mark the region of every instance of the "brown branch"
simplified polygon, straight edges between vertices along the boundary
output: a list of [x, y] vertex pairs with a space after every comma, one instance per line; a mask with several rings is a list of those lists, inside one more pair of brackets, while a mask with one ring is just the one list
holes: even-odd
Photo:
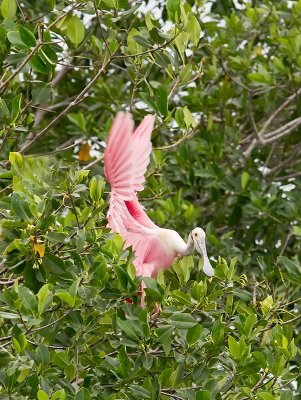
[[45, 28], [45, 31], [47, 31], [51, 29], [54, 26], [67, 15], [72, 11], [77, 8], [83, 5], [81, 4], [83, 3], [75, 3], [70, 9], [63, 14], [61, 15], [49, 25], [49, 26]]
[[197, 133], [197, 127], [193, 129], [193, 130], [190, 134], [186, 135], [185, 135], [181, 138], [175, 142], [169, 145], [154, 148], [154, 150], [168, 150], [173, 148], [177, 146], [185, 141], [190, 139], [196, 135]]
[[148, 54], [156, 53], [155, 52], [164, 48], [173, 41], [174, 41], [178, 34], [171, 39], [165, 42], [161, 45], [155, 48], [152, 48], [139, 53], [123, 55], [118, 55], [113, 58], [115, 59], [120, 59], [136, 57]]
[[89, 83], [65, 109], [55, 118], [43, 129], [30, 140], [25, 142], [25, 143], [22, 147], [19, 152], [23, 154], [34, 144], [37, 142], [54, 126], [64, 117], [68, 114], [69, 111], [85, 99], [86, 95], [94, 84], [104, 73], [112, 58], [111, 56], [103, 67], [99, 71]]
[[97, 158], [93, 161], [87, 165], [80, 169], [80, 171], [88, 170], [89, 169], [93, 166], [97, 164], [98, 162], [102, 161], [103, 157], [103, 155], [101, 155], [101, 156]]
[[252, 392], [256, 390], [261, 387], [264, 381], [267, 376], [268, 373], [266, 372], [264, 372], [257, 383], [251, 388], [251, 390]]
[[[54, 88], [59, 84], [59, 83], [66, 75], [72, 67], [70, 66], [64, 66], [64, 68], [58, 72], [54, 78], [51, 83], [51, 87]], [[42, 121], [45, 114], [45, 112], [50, 111], [52, 110], [42, 109], [40, 108], [37, 112], [35, 116], [34, 128], [35, 127], [37, 127], [41, 122]]]
[[273, 142], [286, 135], [290, 133], [300, 125], [301, 125], [301, 117], [297, 118], [294, 120], [289, 122], [280, 128], [270, 132], [266, 133], [269, 127], [283, 110], [293, 101], [301, 94], [301, 87], [295, 93], [290, 96], [277, 108], [265, 122], [259, 132], [257, 132], [254, 130], [256, 138], [254, 138], [250, 145], [244, 152], [244, 156], [248, 159], [253, 150], [259, 143], [264, 145]]
[[278, 181], [279, 181], [295, 178], [301, 177], [301, 172], [295, 172], [297, 173], [292, 173], [285, 176], [281, 176], [279, 177], [273, 178], [273, 180]]
[[105, 44], [107, 50], [110, 56], [111, 54], [111, 52], [109, 46], [105, 37], [101, 23], [99, 12], [97, 7], [96, 0], [93, 0], [93, 4], [96, 16], [97, 16], [97, 18], [100, 30], [101, 36]]
[[63, 152], [71, 149], [84, 142], [84, 140], [80, 140], [68, 146], [64, 147], [63, 148], [59, 147], [55, 150], [45, 153], [32, 154], [28, 155], [24, 155], [24, 159], [25, 158], [39, 157], [46, 156]]
[[299, 117], [287, 123], [283, 126], [273, 131], [264, 134], [263, 139], [263, 143], [265, 144], [270, 143], [279, 139], [295, 130], [297, 127], [301, 125], [301, 117]]
[[[124, 40], [121, 40], [116, 49], [114, 53], [105, 61], [100, 69], [97, 73], [87, 85], [65, 109], [32, 139], [24, 143], [19, 152], [23, 154], [33, 145], [46, 135], [46, 133], [60, 121], [64, 117], [68, 114], [68, 112], [85, 99], [91, 88], [94, 84], [106, 71], [106, 69], [115, 58], [116, 53], [118, 52]], [[127, 31], [128, 32], [130, 31], [136, 19], [133, 19], [130, 24]]]
[[299, 88], [295, 93], [287, 98], [287, 100], [278, 107], [267, 120], [264, 124], [260, 132], [261, 135], [266, 132], [267, 129], [272, 123], [279, 114], [294, 100], [301, 94], [301, 88]]
[[35, 47], [33, 48], [24, 60], [16, 70], [12, 73], [8, 79], [3, 82], [0, 86], [0, 95], [2, 95], [5, 90], [10, 83], [20, 72], [28, 62], [31, 58], [37, 51], [41, 46], [43, 43], [42, 41], [38, 40]]
[[0, 281], [0, 285], [5, 286], [12, 286], [16, 281], [21, 282], [23, 282], [23, 278], [22, 277], [18, 277], [20, 278], [17, 278], [13, 280], [7, 280], [3, 281], [3, 280]]

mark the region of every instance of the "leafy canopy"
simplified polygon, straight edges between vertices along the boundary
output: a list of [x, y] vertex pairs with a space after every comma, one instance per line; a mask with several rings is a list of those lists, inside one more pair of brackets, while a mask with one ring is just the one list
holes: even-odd
[[[286, 400], [301, 398], [300, 376], [301, 188], [300, 83], [301, 1], [240, 0], [141, 2], [122, 0], [61, 1], [55, 0], [2, 0], [0, 32], [0, 152], [1, 156], [0, 177], [1, 258], [0, 279], [0, 399], [76, 400], [103, 399]], [[136, 276], [131, 249], [125, 251], [120, 237], [109, 232], [106, 219], [108, 199], [102, 164], [103, 145], [116, 112], [123, 109], [131, 111], [138, 123], [147, 112], [157, 115], [152, 141], [154, 148], [144, 191], [140, 197], [150, 216], [158, 225], [176, 229], [184, 238], [194, 226], [202, 226], [207, 232], [209, 256], [213, 257], [216, 275], [210, 280], [202, 273], [201, 260], [193, 256], [178, 261], [156, 280], [146, 279], [147, 309], [140, 309], [139, 285], [142, 278]], [[159, 316], [153, 314], [156, 301], [163, 310]]]

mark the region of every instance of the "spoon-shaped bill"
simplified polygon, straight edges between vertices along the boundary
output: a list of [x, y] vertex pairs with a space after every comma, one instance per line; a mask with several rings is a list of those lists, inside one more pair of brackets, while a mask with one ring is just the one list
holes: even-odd
[[207, 255], [206, 247], [204, 238], [195, 243], [196, 245], [196, 249], [201, 255], [203, 259], [203, 271], [206, 275], [210, 277], [214, 276], [214, 270], [211, 264]]
[[210, 277], [214, 276], [215, 273], [213, 268], [207, 256], [205, 257], [203, 257], [203, 271], [206, 275]]

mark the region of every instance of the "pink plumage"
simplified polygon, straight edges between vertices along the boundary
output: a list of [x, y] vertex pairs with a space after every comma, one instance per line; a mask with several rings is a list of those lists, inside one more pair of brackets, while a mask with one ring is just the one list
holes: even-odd
[[[187, 245], [176, 231], [160, 228], [150, 220], [138, 200], [136, 192], [142, 190], [145, 179], [144, 175], [147, 169], [152, 149], [151, 138], [155, 116], [147, 115], [134, 131], [134, 123], [130, 113], [119, 112], [112, 125], [104, 155], [105, 175], [111, 187], [110, 202], [108, 214], [108, 220], [111, 230], [120, 234], [124, 240], [126, 247], [132, 246], [136, 256], [134, 263], [137, 275], [156, 278], [160, 269], [167, 269], [172, 263], [176, 257], [189, 254], [193, 251], [194, 243], [191, 235]], [[203, 232], [198, 232], [205, 237], [204, 231], [200, 228], [195, 228]], [[144, 293], [140, 304], [144, 307]], [[146, 287], [142, 282], [142, 288]]]

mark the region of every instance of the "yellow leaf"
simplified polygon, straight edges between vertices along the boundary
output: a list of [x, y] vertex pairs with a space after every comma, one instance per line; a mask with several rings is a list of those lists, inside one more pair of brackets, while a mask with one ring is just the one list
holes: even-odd
[[35, 252], [37, 252], [39, 254], [40, 258], [43, 258], [45, 253], [45, 244], [43, 243], [34, 243], [34, 248]]
[[90, 145], [87, 143], [86, 143], [80, 148], [79, 153], [79, 161], [84, 162], [88, 161], [90, 158]]
[[261, 46], [259, 46], [255, 48], [254, 53], [255, 56], [259, 56], [262, 55], [263, 49]]

